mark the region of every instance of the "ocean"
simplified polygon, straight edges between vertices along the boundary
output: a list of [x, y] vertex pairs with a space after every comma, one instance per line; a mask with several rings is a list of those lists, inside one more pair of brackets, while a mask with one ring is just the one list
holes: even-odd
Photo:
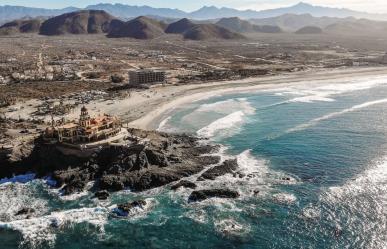
[[[327, 82], [307, 82], [260, 91], [229, 94], [200, 100], [177, 108], [166, 115], [158, 130], [167, 132], [186, 133], [208, 138], [207, 142], [220, 144], [222, 149], [219, 153], [223, 159], [236, 157], [244, 177], [222, 176], [213, 181], [196, 182], [200, 188], [226, 188], [237, 190], [242, 196], [237, 199], [212, 199], [198, 203], [187, 203], [191, 190], [183, 189], [173, 192], [164, 187], [141, 193], [133, 193], [128, 190], [113, 194], [109, 201], [103, 202], [90, 198], [92, 194], [87, 192], [65, 198], [49, 187], [46, 180], [31, 180], [33, 175], [0, 181], [0, 248], [78, 248], [292, 248], [387, 248], [387, 77], [382, 77], [348, 78]], [[119, 219], [110, 215], [110, 210], [115, 204], [139, 198], [146, 199], [149, 203], [145, 210], [136, 210], [130, 217]], [[38, 217], [25, 220], [17, 220], [13, 213], [25, 205], [38, 210]]]

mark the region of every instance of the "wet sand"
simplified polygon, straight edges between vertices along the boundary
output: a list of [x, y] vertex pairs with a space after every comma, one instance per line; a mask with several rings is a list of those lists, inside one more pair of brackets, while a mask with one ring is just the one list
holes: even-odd
[[212, 97], [218, 95], [222, 95], [240, 92], [246, 92], [264, 90], [300, 84], [307, 84], [311, 82], [324, 84], [333, 83], [336, 81], [347, 81], [353, 79], [382, 76], [387, 76], [387, 67], [378, 67], [376, 68], [358, 68], [344, 69], [324, 70], [303, 72], [286, 74], [274, 76], [268, 76], [256, 78], [251, 78], [242, 80], [200, 84], [176, 86], [171, 86], [157, 89], [158, 94], [152, 98], [149, 102], [145, 102], [142, 110], [143, 115], [137, 119], [129, 123], [130, 127], [145, 129], [156, 129], [159, 125], [175, 108], [188, 103]]

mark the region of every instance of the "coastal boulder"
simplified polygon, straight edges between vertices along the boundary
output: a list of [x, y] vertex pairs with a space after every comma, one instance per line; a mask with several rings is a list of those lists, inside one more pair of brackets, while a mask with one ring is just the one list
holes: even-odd
[[196, 184], [190, 181], [184, 180], [183, 180], [178, 183], [172, 186], [171, 185], [171, 190], [176, 190], [182, 187], [187, 188], [194, 189], [198, 186]]
[[87, 181], [83, 180], [80, 178], [76, 178], [74, 179], [68, 183], [61, 189], [63, 193], [63, 195], [70, 195], [76, 193], [82, 192], [86, 186]]
[[238, 168], [238, 164], [236, 159], [232, 160], [228, 160], [224, 161], [221, 165], [216, 166], [204, 172], [199, 179], [202, 180], [206, 179], [209, 180], [213, 180], [218, 177], [229, 173], [232, 174]]
[[132, 214], [133, 210], [137, 208], [144, 209], [147, 204], [148, 203], [144, 200], [136, 200], [136, 201], [120, 204], [112, 212], [119, 216], [128, 216], [131, 212]]
[[147, 171], [142, 174], [138, 177], [130, 178], [131, 182], [128, 182], [130, 186], [129, 187], [134, 190], [137, 191], [141, 191], [158, 187], [163, 186], [172, 182], [178, 181], [182, 176], [174, 173], [172, 172], [161, 170], [155, 170], [151, 171]]
[[231, 190], [227, 189], [206, 189], [208, 190], [203, 190], [193, 191], [189, 197], [188, 201], [191, 202], [198, 202], [203, 201], [210, 198], [237, 198], [240, 196], [238, 192], [236, 191]]
[[106, 200], [110, 195], [108, 191], [104, 190], [100, 191], [99, 191], [95, 193], [95, 197], [99, 199], [100, 200]]
[[14, 215], [17, 216], [26, 215], [30, 215], [36, 211], [32, 208], [28, 208], [26, 207], [21, 209]]

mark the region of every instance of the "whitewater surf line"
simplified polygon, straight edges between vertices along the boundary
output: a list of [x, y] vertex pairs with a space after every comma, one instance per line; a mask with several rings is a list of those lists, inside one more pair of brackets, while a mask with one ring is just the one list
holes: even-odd
[[326, 120], [342, 115], [348, 113], [371, 106], [384, 103], [387, 103], [387, 99], [382, 99], [374, 101], [366, 102], [362, 104], [356, 105], [352, 107], [341, 111], [330, 113], [321, 117], [312, 120], [306, 123], [297, 126], [286, 131], [285, 134], [291, 133], [299, 131], [304, 130], [311, 127], [316, 125], [320, 122]]

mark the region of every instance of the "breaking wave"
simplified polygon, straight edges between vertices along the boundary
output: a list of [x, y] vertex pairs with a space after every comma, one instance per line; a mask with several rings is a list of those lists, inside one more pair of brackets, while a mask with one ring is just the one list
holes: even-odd
[[384, 77], [381, 77], [365, 81], [351, 82], [332, 84], [327, 84], [322, 86], [318, 86], [312, 89], [311, 88], [310, 84], [290, 87], [282, 89], [278, 89], [282, 91], [274, 94], [281, 96], [288, 95], [298, 95], [301, 97], [296, 97], [287, 101], [291, 103], [298, 102], [304, 103], [323, 102], [331, 102], [336, 100], [332, 96], [338, 95], [349, 92], [364, 90], [369, 89], [378, 85], [387, 84], [387, 79]]
[[352, 107], [341, 111], [330, 113], [321, 117], [312, 120], [308, 122], [287, 130], [286, 133], [290, 133], [307, 129], [308, 128], [317, 125], [319, 122], [333, 118], [347, 113], [353, 112], [357, 110], [369, 107], [375, 105], [385, 103], [387, 103], [387, 99], [382, 99], [374, 101], [366, 102], [362, 104], [356, 105]]
[[[237, 125], [243, 123], [245, 114], [243, 111], [237, 111], [235, 112], [217, 120], [213, 122], [207, 126], [197, 131], [197, 135], [204, 137], [212, 137], [214, 136], [221, 131], [223, 131], [223, 134], [229, 134], [234, 132], [230, 129], [235, 127]], [[234, 131], [235, 133], [235, 128]]]
[[[214, 102], [216, 103], [203, 104], [198, 108], [194, 111], [199, 113], [202, 112], [214, 112], [224, 114], [228, 114], [233, 110], [242, 110], [247, 114], [253, 114], [255, 110], [247, 100], [246, 98], [239, 98], [235, 99], [231, 99], [222, 101]], [[185, 117], [190, 117], [190, 114]]]
[[27, 245], [34, 248], [44, 243], [51, 245], [51, 246], [55, 244], [57, 230], [58, 230], [72, 224], [87, 223], [98, 227], [101, 232], [103, 232], [103, 225], [107, 222], [108, 212], [106, 208], [97, 207], [95, 208], [85, 208], [69, 210], [58, 212], [54, 212], [49, 215], [27, 219], [8, 222], [0, 222], [0, 228], [5, 229], [12, 230], [20, 232], [23, 238], [22, 245]]
[[165, 127], [166, 127], [168, 122], [170, 121], [171, 117], [170, 115], [169, 117], [168, 117], [161, 121], [157, 129], [155, 130], [160, 131], [164, 131]]

